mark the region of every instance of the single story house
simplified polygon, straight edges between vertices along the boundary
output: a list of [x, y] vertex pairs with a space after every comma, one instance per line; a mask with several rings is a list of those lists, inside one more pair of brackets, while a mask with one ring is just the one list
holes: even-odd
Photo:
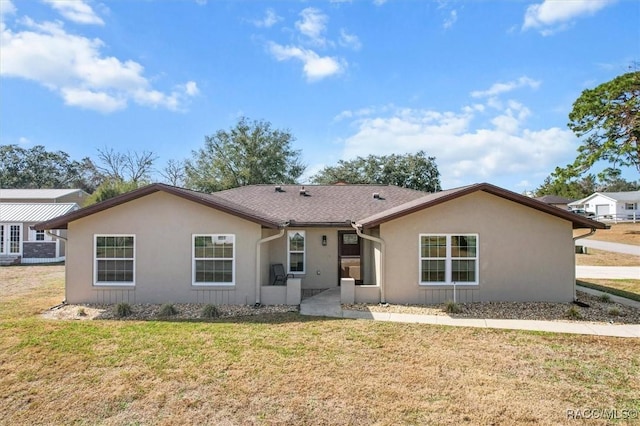
[[0, 202], [0, 266], [21, 263], [47, 263], [65, 261], [64, 231], [47, 232], [43, 230], [36, 230], [29, 228], [36, 223], [52, 219], [78, 209], [78, 205], [74, 203], [10, 203]]
[[574, 209], [584, 209], [585, 211], [594, 213], [597, 219], [628, 220], [640, 220], [640, 191], [628, 191], [626, 192], [597, 192], [585, 198], [569, 203], [569, 208]]
[[59, 262], [65, 260], [65, 249], [64, 238], [65, 232], [47, 233], [43, 230], [35, 231], [29, 228], [36, 223], [52, 219], [56, 217], [78, 209], [82, 205], [89, 194], [80, 189], [0, 189], [0, 266], [18, 263], [38, 263]]
[[487, 183], [481, 183], [435, 193], [428, 193], [387, 185], [254, 185], [208, 194], [156, 183], [33, 226], [35, 230], [66, 230], [68, 234], [66, 272], [66, 302], [71, 303], [128, 303], [300, 304], [301, 289], [322, 289], [342, 285], [343, 302], [432, 304], [455, 298], [460, 302], [485, 301], [570, 301], [574, 299], [575, 269], [573, 229], [582, 228], [593, 231], [606, 225]]

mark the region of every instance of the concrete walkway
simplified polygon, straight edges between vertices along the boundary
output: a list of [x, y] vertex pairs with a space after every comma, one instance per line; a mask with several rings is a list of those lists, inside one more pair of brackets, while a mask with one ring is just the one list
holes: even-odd
[[628, 254], [640, 256], [640, 246], [610, 242], [590, 239], [580, 239], [575, 241], [575, 244], [590, 248], [606, 251]]
[[640, 338], [640, 324], [626, 324], [622, 325], [608, 324], [599, 324], [576, 322], [498, 319], [456, 318], [447, 316], [386, 313], [364, 311], [342, 310], [340, 302], [340, 286], [325, 291], [301, 302], [300, 311], [302, 315], [355, 319], [368, 319], [382, 321], [444, 325], [453, 326], [523, 330], [592, 335], [622, 337], [631, 337]]

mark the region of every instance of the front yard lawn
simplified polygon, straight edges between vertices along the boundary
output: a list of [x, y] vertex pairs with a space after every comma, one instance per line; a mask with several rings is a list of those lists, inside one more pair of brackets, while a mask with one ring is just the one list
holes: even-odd
[[634, 300], [640, 301], [640, 279], [636, 280], [632, 279], [583, 279], [576, 282], [580, 285], [609, 293]]
[[[599, 424], [591, 420], [568, 420], [566, 410], [615, 409], [637, 414], [640, 404], [640, 340], [603, 337], [346, 320], [313, 318], [291, 313], [203, 322], [151, 321], [85, 321], [41, 319], [38, 313], [63, 300], [63, 266], [0, 267], [0, 424], [300, 424], [487, 424], [498, 425], [529, 424]], [[620, 419], [617, 424], [633, 424], [636, 419]]]

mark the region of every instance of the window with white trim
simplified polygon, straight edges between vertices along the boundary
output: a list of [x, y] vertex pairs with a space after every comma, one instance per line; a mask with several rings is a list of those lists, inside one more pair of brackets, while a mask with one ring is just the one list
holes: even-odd
[[287, 247], [288, 255], [288, 273], [299, 274], [305, 274], [305, 249], [306, 245], [305, 240], [305, 231], [288, 231]]
[[135, 283], [135, 235], [94, 235], [94, 281], [95, 285], [112, 285], [133, 286]]
[[478, 234], [419, 234], [419, 276], [421, 285], [441, 285], [453, 283], [467, 285], [473, 285], [478, 284]]
[[637, 203], [625, 203], [625, 210], [637, 210]]
[[213, 234], [211, 235], [193, 235], [192, 251], [193, 257], [192, 273], [193, 285], [235, 285], [235, 236], [231, 234]]

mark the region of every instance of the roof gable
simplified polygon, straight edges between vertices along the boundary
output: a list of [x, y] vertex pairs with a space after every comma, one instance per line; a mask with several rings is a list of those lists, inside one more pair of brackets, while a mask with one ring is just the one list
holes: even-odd
[[545, 203], [487, 183], [480, 183], [426, 195], [418, 199], [396, 207], [387, 211], [363, 219], [357, 223], [366, 228], [374, 227], [388, 221], [402, 217], [407, 215], [478, 191], [482, 191], [566, 220], [572, 222], [574, 228], [589, 228], [604, 229], [608, 226], [604, 224]]
[[574, 201], [569, 205], [582, 205], [596, 197], [599, 196], [606, 198], [614, 202], [640, 202], [640, 191], [628, 191], [626, 192], [596, 192], [582, 199]]
[[128, 202], [154, 193], [160, 191], [168, 193], [224, 212], [270, 228], [276, 228], [281, 225], [275, 217], [253, 210], [221, 198], [213, 194], [207, 194], [158, 183], [155, 183], [112, 198], [96, 204], [78, 210], [57, 218], [34, 225], [34, 229], [67, 229], [69, 223], [74, 221]]

